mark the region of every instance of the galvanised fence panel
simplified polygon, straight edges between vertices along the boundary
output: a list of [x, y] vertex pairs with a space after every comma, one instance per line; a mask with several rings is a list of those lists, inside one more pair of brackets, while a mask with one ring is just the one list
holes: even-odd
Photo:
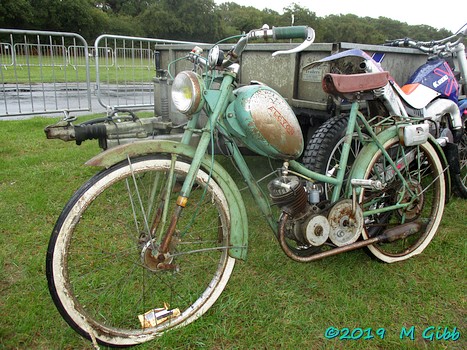
[[176, 46], [180, 44], [201, 45], [205, 46], [209, 44], [190, 42], [124, 36], [102, 35], [96, 39], [93, 50], [96, 54], [94, 64], [96, 71], [96, 95], [100, 104], [108, 110], [129, 109], [153, 109], [155, 104], [154, 97], [155, 55], [159, 47], [169, 44]]
[[[89, 61], [89, 49], [86, 41], [80, 35], [73, 33], [22, 30], [6, 29], [0, 29], [0, 83], [0, 117], [61, 113], [67, 115], [71, 112], [86, 111], [91, 111], [91, 91]], [[82, 47], [79, 52], [74, 51], [72, 56], [75, 60], [79, 58], [84, 64], [74, 66], [70, 65], [69, 47]]]

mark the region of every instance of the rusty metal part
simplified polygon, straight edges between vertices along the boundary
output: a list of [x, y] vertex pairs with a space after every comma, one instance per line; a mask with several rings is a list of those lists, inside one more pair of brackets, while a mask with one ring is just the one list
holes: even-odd
[[301, 129], [297, 119], [291, 108], [283, 98], [274, 91], [263, 89], [259, 89], [249, 100], [249, 107], [253, 123], [251, 123], [252, 132], [257, 132], [271, 145], [277, 148], [283, 154], [297, 156], [303, 150], [303, 141]]
[[159, 261], [160, 255], [158, 249], [158, 245], [152, 240], [148, 240], [144, 245], [141, 252], [141, 259], [142, 263], [147, 269], [151, 271], [156, 272], [162, 269], [167, 269], [166, 266], [172, 265], [173, 257], [169, 255], [164, 255], [165, 258], [163, 262]]
[[384, 231], [383, 233], [375, 238], [379, 238], [381, 243], [390, 243], [398, 240], [407, 238], [409, 236], [419, 232], [426, 229], [423, 227], [427, 224], [422, 221], [422, 220], [415, 221], [400, 225], [394, 227]]
[[247, 85], [239, 88], [235, 90], [236, 98], [227, 108], [225, 121], [227, 129], [245, 145], [256, 153], [277, 159], [282, 159], [286, 160], [298, 158], [303, 151], [304, 141], [299, 122], [292, 109], [279, 93], [264, 85]]
[[151, 271], [156, 271], [157, 269], [157, 265], [161, 263], [155, 258], [153, 254], [152, 243], [150, 240], [145, 246], [142, 251], [141, 254], [141, 259], [144, 266]]
[[[398, 213], [401, 217], [404, 216], [406, 220], [413, 220], [419, 217], [423, 208], [424, 204], [424, 197], [423, 190], [422, 186], [416, 180], [411, 180], [408, 182], [408, 186], [411, 191], [417, 195], [415, 199], [406, 189], [401, 203], [407, 203], [411, 202], [411, 204], [407, 207], [402, 210], [399, 210]], [[398, 192], [400, 192], [404, 189], [402, 189]]]
[[293, 253], [287, 244], [285, 235], [286, 225], [289, 218], [289, 214], [285, 213], [279, 223], [278, 232], [279, 244], [286, 255], [293, 260], [299, 262], [310, 262], [331, 256], [365, 247], [373, 244], [382, 243], [388, 243], [403, 239], [420, 231], [423, 225], [422, 221], [415, 221], [397, 226], [384, 231], [381, 235], [371, 238], [321, 252], [318, 252], [310, 256], [299, 256]]
[[363, 213], [360, 206], [353, 204], [352, 200], [346, 199], [336, 203], [331, 209], [328, 215], [328, 219], [330, 226], [329, 240], [337, 246], [344, 246], [354, 242], [357, 240], [361, 233], [363, 228]]
[[156, 212], [155, 217], [151, 226], [150, 233], [151, 233], [151, 237], [154, 237], [155, 233], [156, 232], [158, 227], [161, 220], [162, 215], [163, 211], [163, 207], [164, 201], [162, 201], [162, 202], [159, 206]]
[[179, 270], [179, 266], [175, 264], [164, 263], [160, 263], [157, 265], [157, 269], [160, 270], [168, 271], [172, 270], [173, 271], [177, 271]]
[[174, 211], [171, 221], [166, 233], [163, 238], [161, 244], [159, 248], [159, 254], [157, 258], [160, 262], [164, 262], [166, 258], [165, 255], [169, 250], [170, 244], [175, 232], [175, 230], [178, 220], [179, 217], [183, 208], [181, 206], [177, 206]]

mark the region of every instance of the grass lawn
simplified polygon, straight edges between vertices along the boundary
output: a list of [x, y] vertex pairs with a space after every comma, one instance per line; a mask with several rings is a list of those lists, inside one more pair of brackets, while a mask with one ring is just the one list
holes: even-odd
[[[19, 57], [17, 66], [2, 66], [2, 62], [0, 59], [0, 81], [6, 84], [37, 84], [37, 82], [46, 83], [66, 83], [73, 84], [86, 82], [86, 67], [84, 63], [77, 65], [68, 64], [59, 58], [57, 60], [48, 62], [46, 59], [40, 59], [35, 56], [25, 58]], [[120, 59], [117, 64], [110, 64], [103, 59], [99, 67], [99, 78], [101, 83], [121, 84], [126, 83], [144, 82], [151, 83], [155, 72], [151, 62], [147, 61], [141, 62], [137, 60], [133, 61], [129, 59]], [[95, 61], [91, 60], [89, 64], [89, 73], [91, 82], [96, 82], [96, 68]]]
[[[447, 206], [441, 228], [427, 249], [420, 255], [407, 261], [390, 265], [376, 262], [361, 250], [343, 254], [308, 264], [295, 263], [284, 255], [248, 193], [242, 192], [248, 207], [250, 232], [249, 255], [247, 262], [238, 262], [230, 281], [218, 301], [203, 317], [186, 327], [168, 333], [159, 339], [137, 347], [137, 349], [412, 349], [467, 349], [466, 266], [466, 244], [463, 238], [467, 227], [467, 201], [453, 198]], [[0, 121], [0, 349], [92, 349], [92, 344], [75, 333], [59, 315], [49, 295], [45, 274], [45, 254], [51, 230], [62, 208], [75, 190], [97, 170], [83, 166], [85, 161], [100, 151], [96, 142], [86, 141], [81, 146], [56, 140], [46, 140], [43, 130], [54, 119], [35, 118], [24, 121]], [[333, 338], [330, 327], [336, 327], [341, 333], [360, 338], [356, 340]], [[258, 174], [264, 172], [256, 158], [250, 160]], [[436, 339], [437, 332], [449, 340]], [[233, 171], [230, 162], [226, 160], [225, 166]]]

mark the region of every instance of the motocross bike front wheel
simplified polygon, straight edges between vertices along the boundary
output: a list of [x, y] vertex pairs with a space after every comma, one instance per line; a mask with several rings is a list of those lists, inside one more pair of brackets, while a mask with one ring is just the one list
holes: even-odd
[[458, 196], [462, 198], [467, 199], [467, 118], [464, 114], [463, 119], [463, 126], [464, 128], [462, 137], [459, 143], [457, 144], [458, 148], [458, 155], [459, 159], [460, 173], [451, 172], [452, 181], [454, 186], [454, 190]]
[[[417, 146], [409, 147], [401, 145], [398, 137], [394, 137], [384, 144], [385, 149], [401, 173], [404, 180], [397, 176], [393, 168], [379, 150], [375, 153], [366, 169], [364, 179], [380, 180], [385, 187], [381, 190], [362, 189], [359, 199], [364, 212], [364, 230], [362, 234], [365, 240], [381, 233], [385, 230], [399, 227], [404, 228], [403, 224], [414, 223], [411, 227], [412, 234], [404, 238], [388, 243], [375, 244], [368, 246], [369, 251], [377, 258], [385, 262], [391, 263], [407, 259], [422, 252], [433, 238], [440, 224], [443, 215], [446, 197], [445, 174], [437, 152], [429, 142]], [[384, 209], [399, 204], [406, 204], [406, 207], [378, 213], [378, 209]]]
[[[228, 253], [230, 226], [230, 216], [226, 198], [222, 189], [205, 171], [200, 170], [196, 176], [189, 201], [181, 215], [164, 261], [158, 260], [158, 250], [162, 237], [167, 229], [179, 192], [180, 186], [188, 172], [190, 160], [176, 159], [159, 155], [129, 159], [102, 171], [93, 177], [78, 190], [66, 205], [53, 230], [47, 252], [46, 267], [49, 289], [54, 302], [61, 314], [73, 329], [94, 342], [112, 346], [130, 346], [148, 341], [170, 329], [186, 325], [199, 317], [211, 307], [223, 290], [232, 272], [235, 261]], [[174, 311], [172, 316], [156, 325], [145, 325], [138, 316], [154, 309], [165, 307]]]

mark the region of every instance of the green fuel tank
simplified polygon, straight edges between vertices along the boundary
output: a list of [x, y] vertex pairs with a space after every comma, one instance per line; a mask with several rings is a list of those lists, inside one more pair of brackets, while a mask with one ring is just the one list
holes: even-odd
[[236, 97], [234, 101], [230, 103], [226, 112], [225, 123], [230, 132], [234, 135], [246, 146], [253, 151], [261, 155], [273, 158], [289, 160], [298, 158], [303, 151], [304, 146], [304, 142], [301, 129], [297, 118], [292, 109], [281, 95], [271, 88], [265, 85], [249, 85], [240, 88], [234, 91]]

